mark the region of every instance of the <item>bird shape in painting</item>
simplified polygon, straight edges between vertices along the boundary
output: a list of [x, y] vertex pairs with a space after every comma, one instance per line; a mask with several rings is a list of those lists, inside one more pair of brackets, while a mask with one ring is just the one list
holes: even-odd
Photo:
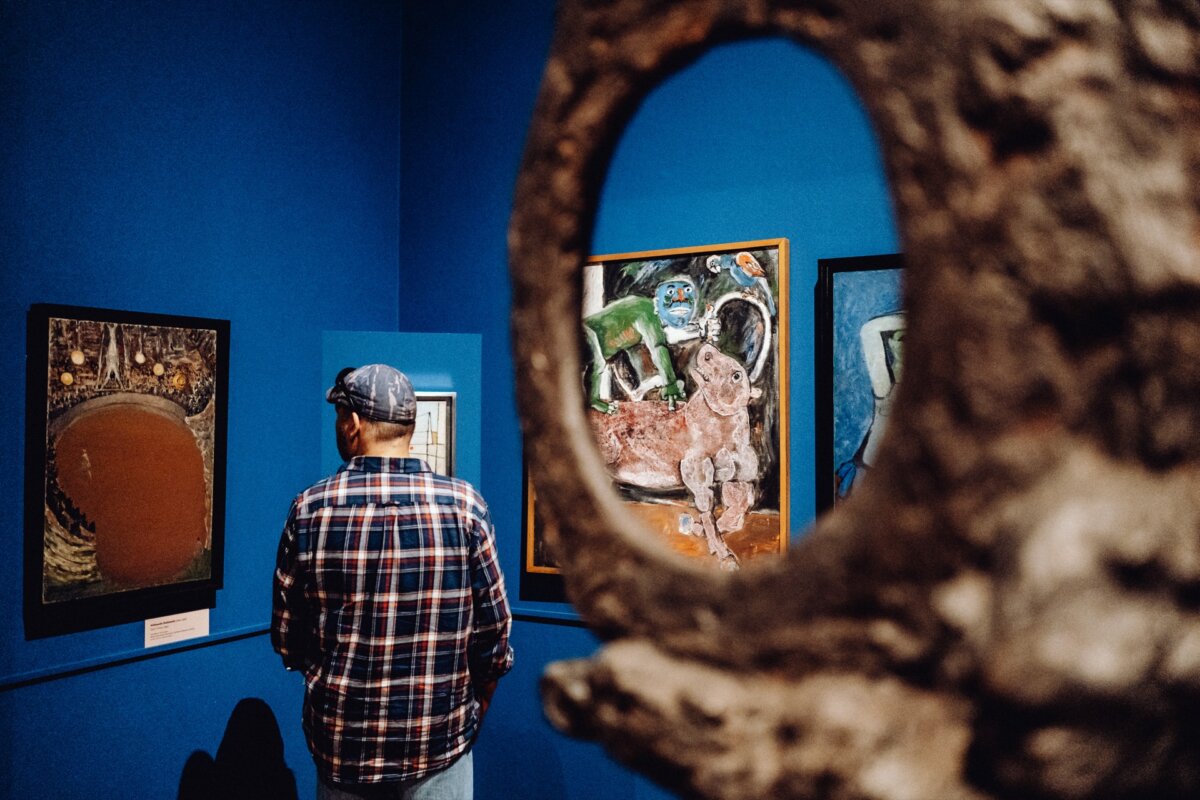
[[726, 269], [737, 285], [742, 288], [743, 294], [750, 295], [754, 287], [758, 288], [771, 316], [777, 314], [767, 275], [759, 261], [749, 251], [741, 251], [734, 256], [731, 262], [724, 262], [719, 255], [711, 255], [705, 263], [710, 272], [718, 274], [722, 269]]

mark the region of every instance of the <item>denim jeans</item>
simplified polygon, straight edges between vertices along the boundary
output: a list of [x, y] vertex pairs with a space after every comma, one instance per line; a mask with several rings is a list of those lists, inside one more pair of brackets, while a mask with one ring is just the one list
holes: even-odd
[[473, 768], [472, 753], [469, 751], [445, 769], [414, 781], [380, 784], [334, 785], [318, 780], [316, 800], [473, 800]]

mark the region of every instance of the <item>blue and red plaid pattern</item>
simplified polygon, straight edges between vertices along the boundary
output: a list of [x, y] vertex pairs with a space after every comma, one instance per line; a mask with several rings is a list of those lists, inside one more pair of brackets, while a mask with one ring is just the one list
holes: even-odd
[[421, 460], [358, 456], [295, 498], [279, 544], [273, 594], [272, 644], [288, 667], [303, 670], [305, 677], [304, 729], [320, 775], [332, 782], [354, 784], [415, 779], [451, 764], [470, 745], [479, 724], [475, 687], [491, 682], [511, 669], [510, 612], [497, 557], [494, 533], [485, 503], [470, 483], [436, 474]]

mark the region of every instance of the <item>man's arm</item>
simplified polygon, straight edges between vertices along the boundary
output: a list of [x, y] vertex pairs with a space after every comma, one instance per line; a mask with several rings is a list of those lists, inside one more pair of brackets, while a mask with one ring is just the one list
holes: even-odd
[[512, 668], [513, 654], [509, 642], [511, 615], [502, 574], [499, 567], [494, 531], [486, 507], [484, 507], [473, 532], [470, 562], [474, 610], [474, 623], [468, 656], [476, 697], [479, 701], [481, 718], [490, 703], [498, 679]]
[[293, 503], [279, 542], [273, 582], [271, 642], [287, 669], [303, 669], [306, 665], [306, 656], [313, 643], [313, 621], [309, 618], [298, 556], [298, 521], [299, 497]]
[[483, 684], [475, 687], [476, 698], [480, 706], [478, 714], [478, 718], [480, 725], [485, 717], [498, 684], [498, 679], [493, 679]]

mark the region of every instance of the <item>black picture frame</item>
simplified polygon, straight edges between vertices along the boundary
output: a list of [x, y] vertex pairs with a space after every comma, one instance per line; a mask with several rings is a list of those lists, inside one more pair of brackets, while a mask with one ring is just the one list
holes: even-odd
[[27, 314], [24, 601], [23, 613], [27, 640], [67, 634], [215, 606], [216, 592], [223, 584], [224, 524], [230, 323], [226, 320], [64, 305], [33, 304]]
[[[456, 433], [456, 392], [417, 390], [417, 421], [411, 445], [413, 457], [419, 457], [426, 461], [435, 472], [453, 477], [456, 473], [457, 448]], [[428, 438], [434, 436], [434, 430], [437, 438]]]
[[816, 422], [816, 512], [826, 511], [848, 496], [856, 480], [864, 478], [872, 433], [877, 444], [879, 436], [880, 405], [887, 403], [900, 374], [904, 315], [902, 279], [905, 262], [901, 253], [818, 259], [818, 281], [814, 290]]
[[567, 603], [564, 579], [557, 567], [547, 568], [536, 566], [533, 558], [534, 548], [547, 546], [541, 529], [542, 523], [541, 515], [534, 515], [535, 496], [528, 466], [523, 468], [522, 497], [521, 551], [522, 556], [519, 580], [519, 599], [525, 601]]

